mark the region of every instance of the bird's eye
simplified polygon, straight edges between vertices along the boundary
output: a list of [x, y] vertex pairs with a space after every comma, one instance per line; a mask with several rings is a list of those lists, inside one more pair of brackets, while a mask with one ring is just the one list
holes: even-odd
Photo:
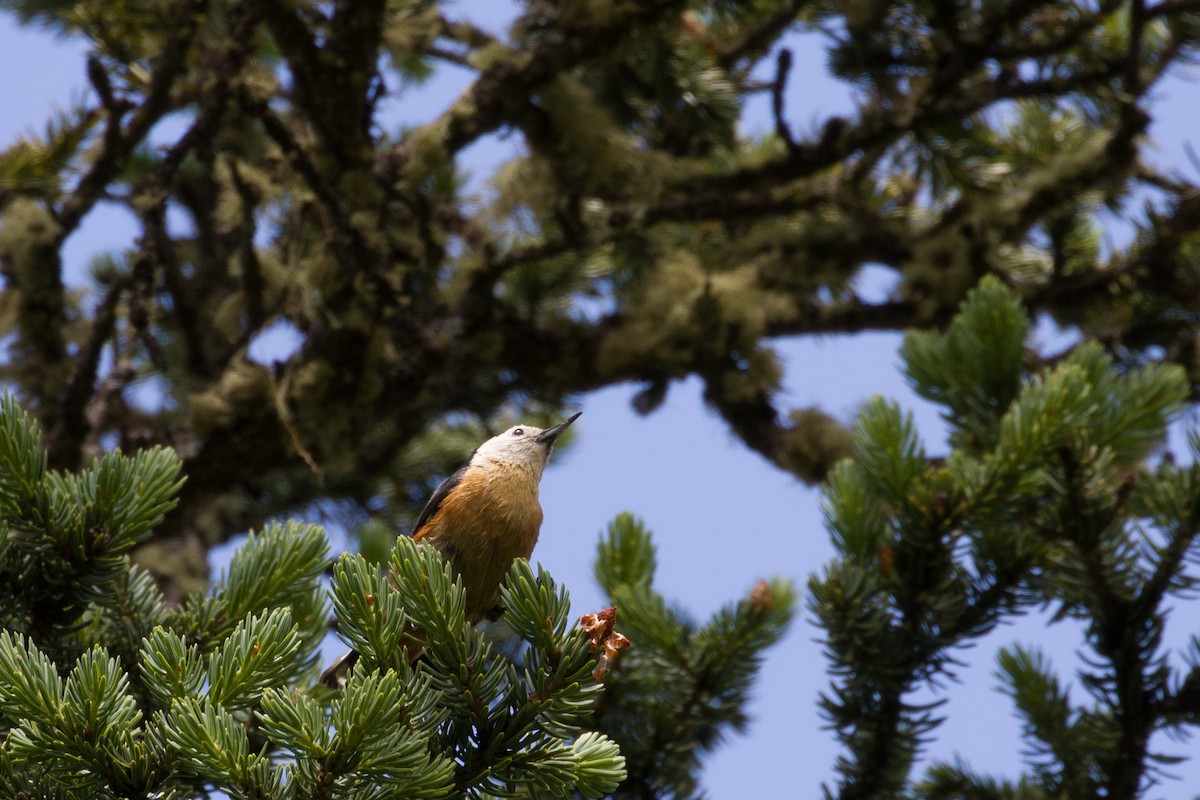
[[523, 429], [518, 427], [512, 431], [512, 435], [517, 436], [523, 436], [525, 432]]

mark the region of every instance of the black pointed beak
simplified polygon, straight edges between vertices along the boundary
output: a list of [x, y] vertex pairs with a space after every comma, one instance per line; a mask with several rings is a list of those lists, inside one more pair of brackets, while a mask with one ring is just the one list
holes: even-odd
[[536, 442], [549, 446], [553, 444], [556, 440], [583, 412], [577, 412], [559, 424], [545, 430], [536, 436]]

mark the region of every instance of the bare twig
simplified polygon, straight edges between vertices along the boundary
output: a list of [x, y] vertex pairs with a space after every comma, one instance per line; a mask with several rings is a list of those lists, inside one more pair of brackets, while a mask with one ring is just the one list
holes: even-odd
[[[209, 0], [191, 0], [179, 15], [179, 22], [166, 38], [151, 78], [144, 100], [136, 109], [127, 125], [122, 127], [110, 117], [104, 145], [90, 167], [58, 210], [61, 240], [65, 240], [125, 167], [130, 156], [156, 122], [172, 109], [171, 94], [177, 80], [184, 71], [190, 46], [203, 18]], [[113, 106], [113, 115], [119, 111], [119, 106]], [[106, 90], [98, 87], [102, 98]], [[106, 81], [98, 81], [102, 87]]]
[[235, 160], [230, 160], [230, 166], [232, 181], [241, 201], [241, 224], [239, 232], [239, 256], [242, 268], [242, 283], [246, 301], [247, 329], [252, 331], [260, 328], [265, 319], [263, 294], [264, 286], [261, 267], [254, 241], [256, 229], [254, 211], [257, 204], [257, 193], [243, 178]]
[[745, 31], [742, 37], [719, 52], [716, 57], [716, 64], [724, 69], [731, 69], [744, 59], [757, 57], [759, 53], [767, 49], [778, 38], [779, 34], [795, 21], [797, 15], [804, 4], [804, 0], [793, 0], [757, 26]]
[[108, 289], [94, 313], [89, 333], [77, 356], [74, 371], [48, 421], [46, 439], [49, 463], [64, 469], [78, 468], [88, 432], [87, 407], [92, 398], [103, 348], [113, 334], [119, 304], [128, 287], [124, 280], [116, 280]]
[[788, 77], [792, 64], [792, 54], [790, 48], [780, 48], [777, 58], [776, 75], [771, 89], [772, 109], [776, 133], [785, 144], [789, 153], [795, 153], [797, 146], [793, 138], [789, 127], [784, 117], [784, 94]]
[[141, 214], [143, 229], [141, 247], [162, 273], [163, 283], [170, 296], [173, 311], [171, 318], [178, 328], [184, 347], [184, 364], [192, 375], [203, 378], [210, 378], [213, 374], [198, 317], [194, 304], [190, 285], [186, 281], [172, 242], [166, 228], [165, 209], [162, 204], [157, 204]]

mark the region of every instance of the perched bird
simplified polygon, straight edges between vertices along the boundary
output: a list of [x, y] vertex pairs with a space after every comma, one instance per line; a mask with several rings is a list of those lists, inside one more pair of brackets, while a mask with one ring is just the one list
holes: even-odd
[[[500, 604], [500, 587], [515, 558], [530, 558], [538, 537], [543, 516], [539, 500], [539, 483], [556, 439], [580, 416], [581, 411], [547, 430], [526, 425], [515, 426], [481, 444], [461, 468], [441, 482], [418, 517], [413, 532], [414, 540], [432, 545], [453, 568], [465, 589], [466, 617], [471, 624], [498, 617], [503, 610]], [[344, 681], [345, 673], [354, 665], [360, 654], [352, 650], [327, 669], [321, 676], [321, 681], [334, 689]]]

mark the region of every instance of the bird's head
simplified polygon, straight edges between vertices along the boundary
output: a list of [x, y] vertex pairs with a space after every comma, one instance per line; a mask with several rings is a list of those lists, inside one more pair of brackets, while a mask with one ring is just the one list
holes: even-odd
[[472, 459], [472, 463], [481, 462], [524, 465], [531, 467], [539, 477], [547, 462], [555, 441], [583, 412], [578, 412], [553, 427], [544, 429], [528, 425], [517, 425], [486, 441], [477, 449]]

